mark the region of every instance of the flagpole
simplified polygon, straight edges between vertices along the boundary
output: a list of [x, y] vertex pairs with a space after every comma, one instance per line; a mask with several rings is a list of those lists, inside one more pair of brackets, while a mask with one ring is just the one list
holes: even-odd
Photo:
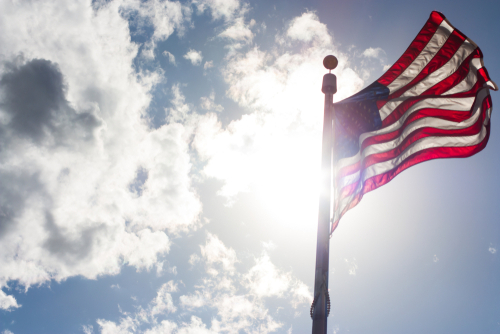
[[330, 302], [328, 292], [329, 254], [331, 194], [332, 171], [333, 127], [333, 95], [337, 92], [336, 81], [336, 76], [330, 71], [336, 67], [338, 62], [336, 58], [332, 55], [325, 57], [323, 62], [324, 66], [329, 69], [330, 73], [325, 74], [323, 78], [322, 91], [325, 95], [322, 146], [321, 180], [319, 204], [316, 259], [315, 279], [314, 290], [314, 299], [311, 309], [311, 316], [313, 320], [312, 334], [327, 334], [327, 319], [330, 307]]

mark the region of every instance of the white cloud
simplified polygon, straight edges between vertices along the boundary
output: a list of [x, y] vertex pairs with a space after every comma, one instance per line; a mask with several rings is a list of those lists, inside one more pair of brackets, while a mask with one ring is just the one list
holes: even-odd
[[204, 68], [205, 70], [213, 67], [214, 65], [213, 66], [213, 61], [206, 61], [204, 65]]
[[277, 246], [270, 240], [271, 241], [266, 242], [262, 242], [263, 248], [267, 251], [271, 251], [275, 249], [276, 249]]
[[185, 101], [185, 96], [182, 94], [179, 83], [172, 85], [172, 97], [171, 101], [172, 108], [166, 108], [165, 110], [167, 114], [167, 118], [169, 122], [184, 122], [187, 118], [191, 111], [190, 107]]
[[[13, 332], [7, 329], [3, 331], [2, 334], [15, 334]], [[87, 334], [86, 332], [85, 334]]]
[[163, 261], [159, 262], [156, 262], [156, 271], [157, 277], [163, 276], [162, 275], [166, 272], [167, 272], [174, 275], [177, 275], [177, 267], [175, 266], [169, 266], [167, 261]]
[[288, 290], [291, 283], [292, 278], [290, 273], [286, 273], [280, 272], [270, 260], [269, 255], [264, 254], [261, 258], [257, 259], [256, 263], [244, 277], [245, 279], [244, 283], [251, 293], [260, 298], [274, 296], [282, 296], [284, 292]]
[[92, 334], [94, 333], [93, 328], [93, 326], [91, 325], [83, 325], [82, 328], [83, 333], [86, 334]]
[[[175, 333], [177, 328], [176, 324], [172, 322], [167, 320], [163, 320], [161, 323], [153, 328], [149, 329], [144, 332], [144, 334], [168, 334]], [[192, 333], [195, 334], [196, 332]]]
[[[123, 16], [123, 2], [97, 3], [93, 5], [61, 1], [48, 3], [3, 3], [0, 42], [5, 61], [0, 68], [2, 102], [0, 106], [2, 143], [0, 182], [2, 186], [0, 208], [3, 213], [0, 231], [0, 288], [12, 279], [27, 287], [54, 279], [60, 281], [75, 275], [92, 278], [107, 274], [117, 274], [124, 263], [143, 269], [153, 268], [159, 255], [167, 254], [171, 246], [168, 235], [198, 227], [201, 204], [191, 185], [188, 134], [191, 130], [181, 123], [174, 121], [152, 130], [144, 117], [151, 98], [150, 91], [160, 80], [161, 72], [135, 72], [132, 65], [139, 47], [131, 41], [127, 20]], [[127, 5], [149, 12], [154, 6], [155, 38], [167, 38], [181, 23], [170, 25], [171, 21], [180, 22], [179, 5], [148, 1], [146, 10], [131, 0]], [[30, 84], [30, 90], [24, 92], [28, 104], [17, 103], [14, 98], [24, 83]], [[13, 308], [18, 304], [2, 291], [0, 308]], [[52, 96], [36, 95], [41, 86]], [[38, 122], [32, 122], [29, 116], [36, 111]], [[168, 11], [168, 21], [156, 15]], [[51, 81], [43, 81], [47, 74]]]
[[253, 39], [254, 36], [248, 25], [244, 24], [244, 17], [242, 16], [233, 21], [232, 24], [221, 33], [220, 32], [219, 37], [225, 38], [232, 41], [239, 42], [250, 43]]
[[113, 322], [101, 319], [96, 320], [96, 321], [100, 327], [101, 334], [129, 334], [134, 333], [137, 327], [138, 322], [130, 317], [122, 318], [121, 317], [119, 325]]
[[312, 303], [313, 297], [310, 291], [308, 286], [302, 282], [298, 280], [294, 280], [292, 287], [293, 298], [290, 299], [290, 303], [295, 309], [304, 304], [307, 305], [311, 303]]
[[201, 64], [203, 57], [201, 51], [197, 51], [192, 49], [189, 49], [189, 50], [183, 57], [188, 60], [191, 61], [192, 65], [197, 66], [198, 66]]
[[[217, 236], [208, 233], [206, 244], [201, 246], [202, 264], [209, 274], [201, 279], [202, 284], [196, 285], [193, 292], [180, 296], [179, 300], [184, 316], [190, 316], [190, 321], [175, 320], [164, 320], [158, 323], [158, 318], [175, 310], [177, 306], [170, 304], [171, 298], [169, 293], [178, 291], [176, 285], [171, 281], [167, 284], [171, 287], [166, 290], [165, 285], [160, 288], [156, 297], [146, 309], [139, 308], [134, 315], [126, 315], [117, 323], [101, 319], [97, 320], [103, 334], [120, 333], [166, 333], [177, 334], [200, 333], [269, 333], [276, 332], [283, 327], [282, 323], [274, 319], [265, 303], [265, 299], [269, 297], [278, 297], [282, 305], [280, 309], [290, 306], [295, 309], [299, 307], [308, 308], [312, 298], [310, 291], [304, 283], [293, 277], [291, 273], [284, 273], [276, 267], [265, 254], [258, 258], [254, 266], [245, 274], [235, 270], [234, 265], [238, 261], [234, 250], [224, 245]], [[191, 314], [200, 309], [212, 314], [210, 323], [205, 323], [199, 318]], [[162, 300], [163, 305], [169, 305], [158, 309], [154, 307], [159, 304], [158, 297]], [[209, 268], [215, 269], [220, 273], [215, 276], [211, 275]]]
[[198, 7], [198, 11], [202, 12], [206, 10], [206, 9], [210, 10], [213, 19], [217, 19], [224, 18], [226, 21], [232, 18], [234, 14], [240, 6], [239, 0], [193, 0], [192, 3]]
[[497, 249], [492, 246], [490, 246], [488, 250], [491, 254], [495, 254], [497, 251]]
[[152, 318], [159, 314], [172, 313], [176, 312], [176, 307], [174, 306], [172, 297], [170, 293], [178, 291], [177, 285], [172, 280], [162, 285], [158, 292], [156, 297], [151, 305], [151, 310], [150, 312]]
[[379, 48], [371, 48], [371, 47], [367, 49], [361, 54], [365, 57], [372, 58], [380, 58], [381, 56], [385, 56], [385, 52], [383, 49]]
[[167, 57], [168, 57], [169, 63], [174, 64], [172, 65], [177, 66], [175, 59], [175, 56], [171, 53], [170, 52], [165, 50], [164, 52], [163, 50], [163, 55]]
[[287, 37], [293, 40], [297, 40], [305, 42], [309, 42], [313, 41], [325, 45], [332, 44], [332, 38], [329, 33], [325, 24], [320, 22], [316, 14], [312, 12], [307, 12], [292, 20], [286, 33]]
[[139, 16], [138, 25], [151, 25], [154, 30], [153, 35], [153, 39], [156, 41], [161, 41], [165, 40], [177, 30], [181, 36], [184, 32], [185, 28], [184, 24], [190, 21], [191, 10], [189, 6], [183, 5], [178, 1], [164, 1], [156, 0], [140, 1], [133, 0], [129, 1], [124, 1], [121, 7], [122, 13], [126, 16], [134, 14], [138, 14]]
[[[171, 293], [178, 291], [177, 285], [173, 281], [169, 281], [161, 286], [157, 292], [157, 296], [149, 303], [146, 309], [139, 307], [136, 313], [131, 315], [127, 313], [122, 312], [125, 317], [121, 318], [118, 324], [114, 322], [103, 319], [97, 319], [96, 321], [100, 327], [101, 333], [106, 334], [136, 333], [141, 324], [153, 323], [156, 324], [158, 315], [165, 315], [176, 312], [177, 308], [175, 307]], [[167, 323], [163, 321], [158, 327], [166, 331], [157, 333], [170, 333], [166, 330], [169, 328], [174, 329], [175, 327], [168, 327], [168, 321]], [[145, 333], [155, 333], [157, 332], [152, 331], [151, 331]], [[142, 333], [146, 332], [138, 331]]]
[[[365, 50], [364, 50], [362, 54], [362, 56], [368, 59], [378, 60], [381, 66], [383, 67], [383, 71], [386, 71], [392, 66], [388, 64], [386, 66], [387, 58], [385, 51], [381, 48], [369, 48]], [[367, 72], [366, 77], [370, 76]]]
[[234, 266], [237, 261], [236, 254], [234, 250], [225, 246], [218, 237], [208, 232], [207, 241], [205, 245], [200, 246], [201, 254], [205, 261], [208, 266], [210, 267], [214, 264], [220, 263], [225, 271], [233, 273], [235, 269]]
[[180, 296], [180, 302], [181, 306], [187, 309], [192, 309], [202, 307], [207, 304], [207, 297], [211, 297], [204, 295], [201, 291], [197, 291], [193, 294]]
[[439, 259], [435, 253], [433, 257], [433, 262], [436, 263], [440, 260]]
[[150, 40], [146, 44], [141, 54], [147, 58], [154, 59], [154, 53], [157, 42], [164, 41], [176, 31], [181, 37], [184, 33], [186, 24], [190, 23], [192, 11], [190, 6], [181, 4], [179, 1], [169, 1], [151, 0], [145, 1], [130, 0], [126, 1], [122, 1], [121, 12], [125, 17], [130, 18], [137, 15], [134, 21], [139, 25], [138, 28], [153, 27], [153, 34]]
[[140, 2], [143, 9], [143, 13], [147, 13], [154, 26], [153, 38], [158, 41], [166, 40], [175, 30], [179, 30], [179, 34], [182, 35], [184, 31], [184, 22], [190, 20], [191, 9], [188, 5], [183, 5], [177, 1], [168, 1], [152, 0], [145, 2]]
[[222, 112], [224, 109], [222, 105], [219, 105], [215, 103], [215, 93], [213, 90], [210, 95], [207, 97], [201, 97], [200, 100], [200, 107], [205, 110], [220, 112]]
[[354, 258], [350, 261], [347, 259], [345, 259], [346, 264], [347, 262], [348, 268], [349, 275], [356, 276], [356, 271], [358, 268], [358, 266], [355, 258]]
[[110, 286], [112, 289], [120, 289], [120, 288], [119, 284], [114, 284]]
[[15, 308], [18, 308], [22, 305], [19, 305], [13, 296], [7, 295], [4, 291], [0, 290], [0, 309], [7, 310], [11, 310]]
[[196, 254], [191, 254], [191, 255], [188, 262], [189, 264], [194, 265], [202, 259]]

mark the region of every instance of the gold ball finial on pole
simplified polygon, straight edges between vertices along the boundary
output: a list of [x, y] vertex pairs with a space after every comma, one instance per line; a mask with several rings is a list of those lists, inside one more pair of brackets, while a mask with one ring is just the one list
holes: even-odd
[[336, 57], [332, 55], [329, 55], [324, 58], [323, 63], [324, 67], [330, 71], [336, 68], [338, 64], [338, 61]]

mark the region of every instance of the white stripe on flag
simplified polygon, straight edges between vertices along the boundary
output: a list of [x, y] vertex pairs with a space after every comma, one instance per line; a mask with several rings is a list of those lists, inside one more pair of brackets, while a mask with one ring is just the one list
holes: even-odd
[[444, 94], [449, 95], [455, 94], [468, 91], [474, 86], [477, 81], [477, 73], [478, 69], [482, 68], [483, 66], [480, 58], [473, 58], [470, 63], [469, 72], [467, 76], [458, 84], [454, 87], [445, 92]]
[[439, 83], [452, 74], [453, 74], [462, 63], [474, 50], [477, 46], [466, 39], [451, 59], [445, 64], [437, 70], [433, 72], [399, 97], [393, 99], [385, 104], [380, 110], [381, 119], [383, 120], [404, 101], [410, 97], [417, 96], [421, 94], [430, 88]]
[[391, 94], [412, 81], [422, 70], [438, 52], [444, 44], [454, 29], [446, 20], [443, 20], [431, 39], [425, 47], [413, 61], [392, 83], [388, 85]]
[[[449, 137], [426, 137], [417, 141], [411, 145], [399, 156], [391, 160], [372, 165], [364, 170], [362, 181], [358, 185], [352, 194], [340, 200], [338, 204], [338, 209], [335, 214], [340, 214], [344, 209], [361, 190], [363, 185], [366, 180], [372, 177], [383, 174], [395, 168], [402, 163], [405, 159], [418, 152], [429, 148], [444, 147], [464, 147], [476, 145], [483, 141], [487, 133], [487, 129], [484, 125], [479, 133], [471, 136]], [[487, 117], [484, 123], [485, 125], [489, 121], [489, 117]], [[488, 116], [492, 110], [488, 109], [487, 114]], [[337, 193], [340, 193], [340, 188]]]
[[[370, 137], [391, 132], [396, 130], [402, 126], [407, 118], [414, 112], [424, 108], [432, 108], [459, 111], [470, 111], [476, 98], [475, 97], [459, 98], [444, 98], [431, 98], [420, 101], [408, 109], [408, 110], [402, 118], [390, 126], [376, 131], [365, 133], [360, 136], [360, 145], [365, 140]], [[336, 165], [336, 172], [345, 167], [354, 164], [360, 160], [360, 151], [354, 156], [339, 160]]]
[[[422, 138], [411, 145], [399, 156], [391, 160], [375, 164], [365, 169], [365, 172], [363, 176], [363, 181], [366, 181], [368, 178], [385, 173], [393, 169], [407, 158], [417, 152], [428, 148], [447, 147], [463, 147], [477, 145], [483, 140], [487, 132], [486, 127], [483, 126], [480, 132], [474, 135], [468, 136], [435, 137], [434, 136]], [[488, 116], [485, 120], [485, 124], [488, 122]]]
[[337, 185], [338, 189], [341, 189], [355, 182], [359, 179], [360, 171], [358, 170], [357, 172], [346, 176], [340, 179]]
[[450, 98], [444, 97], [436, 98], [430, 97], [416, 103], [408, 109], [402, 117], [396, 122], [385, 128], [370, 132], [364, 133], [360, 136], [360, 144], [368, 138], [375, 136], [392, 132], [400, 128], [411, 114], [419, 110], [427, 108], [458, 111], [470, 111], [476, 97], [460, 97]]
[[474, 124], [477, 120], [480, 114], [480, 108], [482, 107], [482, 103], [485, 97], [489, 95], [489, 91], [486, 89], [482, 89], [478, 95], [476, 102], [473, 108], [473, 115], [469, 118], [459, 123], [434, 117], [427, 117], [419, 119], [416, 121], [411, 123], [406, 127], [401, 135], [394, 139], [394, 140], [378, 144], [370, 145], [363, 150], [362, 156], [366, 157], [372, 154], [382, 153], [393, 149], [400, 145], [411, 133], [420, 128], [427, 127], [446, 130], [456, 130], [466, 128]]
[[[350, 162], [349, 164], [344, 164], [344, 159], [340, 160], [337, 168], [337, 172], [341, 168], [355, 163], [371, 155], [385, 152], [393, 149], [396, 147], [414, 131], [419, 128], [425, 127], [429, 127], [446, 130], [456, 130], [466, 128], [470, 126], [476, 122], [479, 116], [483, 101], [489, 94], [489, 89], [483, 88], [478, 93], [472, 111], [473, 116], [459, 123], [455, 122], [432, 117], [422, 118], [410, 124], [399, 137], [391, 141], [383, 143], [371, 145], [365, 148], [361, 154], [358, 153]], [[340, 185], [343, 183], [342, 179], [338, 181]], [[444, 138], [442, 137], [427, 137], [430, 138]]]

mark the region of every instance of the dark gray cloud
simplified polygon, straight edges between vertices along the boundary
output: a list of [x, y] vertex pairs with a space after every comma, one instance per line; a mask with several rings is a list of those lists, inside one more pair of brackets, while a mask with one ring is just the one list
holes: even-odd
[[0, 177], [0, 239], [8, 233], [15, 224], [16, 220], [23, 211], [29, 197], [37, 193], [44, 193], [44, 187], [40, 182], [38, 174], [30, 174], [23, 172], [1, 172]]
[[[70, 105], [66, 97], [67, 90], [62, 73], [57, 65], [47, 60], [39, 59], [26, 61], [20, 56], [13, 61], [4, 63], [0, 83], [0, 159], [21, 154], [17, 151], [16, 144], [19, 140], [29, 140], [38, 145], [46, 145], [53, 147], [92, 140], [94, 131], [101, 123], [90, 111], [78, 111]], [[31, 171], [23, 171], [23, 166], [17, 171], [0, 170], [0, 238], [4, 237], [9, 231], [14, 230], [17, 221], [28, 208], [28, 201], [35, 196], [44, 199], [46, 208], [51, 208], [51, 196], [47, 194], [35, 166], [24, 166]], [[83, 230], [76, 241], [72, 239], [56, 225], [51, 214], [47, 213], [45, 217], [40, 217], [41, 224], [45, 220], [45, 227], [49, 235], [44, 245], [49, 252], [66, 260], [76, 260], [84, 258], [92, 249], [94, 235], [104, 227], [94, 227]], [[67, 178], [71, 171], [67, 168], [62, 168], [58, 178], [59, 183]]]
[[45, 219], [45, 229], [49, 232], [49, 236], [43, 245], [49, 252], [70, 264], [85, 258], [90, 254], [94, 245], [98, 241], [97, 234], [106, 233], [107, 229], [106, 224], [100, 224], [89, 227], [79, 231], [76, 238], [72, 238], [65, 233], [65, 231], [54, 222], [54, 218], [50, 212], [46, 212]]
[[89, 140], [93, 138], [93, 130], [101, 123], [90, 111], [78, 112], [66, 100], [66, 87], [63, 76], [57, 65], [47, 60], [41, 59], [36, 59], [26, 62], [19, 58], [12, 62], [4, 64], [5, 71], [0, 79], [0, 108], [7, 116], [7, 124], [0, 125], [0, 136], [9, 143], [15, 137], [28, 138], [36, 142], [44, 142], [48, 139], [52, 139], [52, 143], [58, 145], [66, 143], [70, 140]]

